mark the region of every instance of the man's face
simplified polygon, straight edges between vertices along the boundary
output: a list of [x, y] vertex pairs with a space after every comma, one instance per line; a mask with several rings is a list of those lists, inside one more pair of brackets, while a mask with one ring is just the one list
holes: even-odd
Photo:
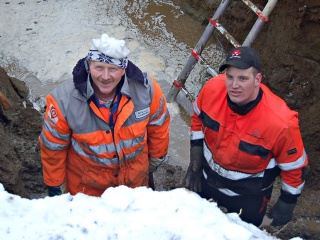
[[113, 93], [125, 72], [125, 68], [120, 68], [120, 67], [102, 62], [94, 61], [90, 61], [89, 66], [90, 71], [92, 79], [93, 79], [94, 90], [101, 94], [107, 95], [111, 93]]
[[262, 75], [261, 73], [257, 73], [254, 68], [244, 69], [238, 69], [232, 66], [229, 66], [226, 71], [226, 81], [225, 79], [227, 91], [231, 101], [241, 106], [248, 103], [248, 102], [253, 101], [257, 97], [259, 90], [260, 82], [261, 84]]

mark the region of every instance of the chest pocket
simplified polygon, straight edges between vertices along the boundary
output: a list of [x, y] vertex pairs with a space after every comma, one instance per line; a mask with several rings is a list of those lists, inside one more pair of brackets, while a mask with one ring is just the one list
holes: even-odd
[[147, 129], [148, 119], [143, 120], [139, 122], [135, 122], [133, 117], [131, 116], [125, 123], [118, 132], [120, 139], [122, 143], [122, 147], [128, 148], [133, 147], [136, 149], [141, 146], [145, 144], [146, 139]]

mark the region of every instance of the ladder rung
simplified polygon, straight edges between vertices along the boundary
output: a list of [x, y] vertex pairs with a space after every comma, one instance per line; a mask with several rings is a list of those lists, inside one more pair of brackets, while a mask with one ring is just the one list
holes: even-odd
[[211, 18], [210, 21], [210, 22], [214, 27], [220, 31], [222, 35], [226, 37], [233, 45], [234, 47], [238, 47], [241, 46], [231, 34], [219, 23], [215, 20]]
[[267, 22], [268, 21], [268, 17], [264, 15], [260, 9], [254, 5], [255, 4], [248, 0], [241, 0], [250, 8], [251, 8], [252, 11], [256, 13], [254, 14], [258, 14], [256, 15], [265, 22]]
[[[234, 46], [235, 47], [241, 46], [235, 39], [231, 34], [230, 34], [217, 22], [219, 18], [225, 11], [230, 4], [231, 0], [222, 0], [218, 8], [210, 20], [206, 29], [202, 36], [198, 42], [195, 48], [191, 53], [191, 55], [185, 65], [178, 77], [177, 81], [181, 84], [184, 84], [188, 77], [195, 64], [195, 61], [199, 60], [205, 62], [200, 55], [214, 29], [218, 29]], [[258, 17], [254, 25], [245, 40], [242, 46], [250, 46], [256, 37], [264, 23], [268, 21], [268, 17], [271, 12], [275, 6], [278, 0], [268, 0], [268, 1], [262, 12], [249, 0], [242, 0], [247, 6], [253, 10]], [[174, 101], [180, 89], [179, 89], [173, 84], [167, 96], [167, 102], [171, 102]], [[211, 74], [208, 66], [207, 71], [213, 76], [218, 74], [213, 70]]]

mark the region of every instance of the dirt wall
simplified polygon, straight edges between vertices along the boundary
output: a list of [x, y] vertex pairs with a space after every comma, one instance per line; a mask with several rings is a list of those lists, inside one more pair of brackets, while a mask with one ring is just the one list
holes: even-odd
[[44, 187], [43, 183], [38, 138], [41, 130], [42, 120], [41, 114], [33, 108], [32, 104], [28, 100], [28, 90], [24, 82], [8, 76], [4, 69], [0, 67], [0, 92], [2, 97], [0, 104], [0, 163], [0, 183], [2, 183], [7, 191], [27, 198], [31, 198], [38, 193], [44, 192]]

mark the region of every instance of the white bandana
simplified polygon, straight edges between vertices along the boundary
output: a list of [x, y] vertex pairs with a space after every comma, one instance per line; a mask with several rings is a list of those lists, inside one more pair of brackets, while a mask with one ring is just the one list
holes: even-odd
[[128, 64], [128, 61], [127, 56], [129, 55], [130, 51], [129, 49], [125, 47], [125, 41], [123, 40], [119, 40], [112, 37], [110, 37], [106, 34], [102, 34], [100, 39], [92, 39], [92, 44], [88, 53], [87, 58], [90, 60], [103, 62], [121, 67], [122, 68], [126, 68]]

